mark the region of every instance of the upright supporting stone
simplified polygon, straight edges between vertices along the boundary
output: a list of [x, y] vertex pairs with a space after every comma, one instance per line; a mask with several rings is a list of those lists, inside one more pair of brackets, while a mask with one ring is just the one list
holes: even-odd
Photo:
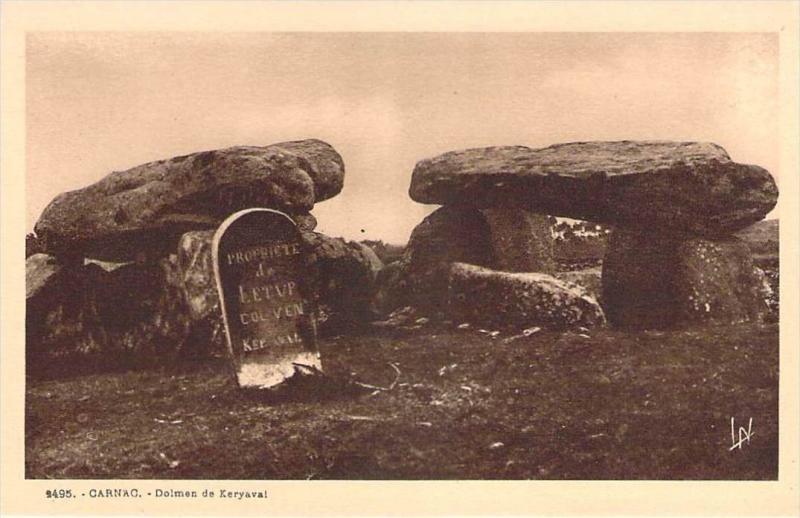
[[495, 260], [493, 265], [495, 269], [510, 272], [527, 272], [552, 273], [556, 270], [553, 252], [552, 224], [548, 216], [534, 213], [526, 210], [509, 208], [496, 208], [480, 210], [489, 227], [489, 235]]
[[488, 267], [494, 266], [494, 260], [487, 221], [479, 211], [471, 207], [447, 206], [438, 209], [426, 217], [412, 232], [400, 262], [399, 271], [391, 278], [385, 278], [392, 285], [386, 286], [387, 298], [385, 310], [389, 311], [407, 305], [416, 307], [429, 314], [436, 314], [444, 311], [447, 301], [449, 271], [453, 262], [460, 262]]
[[678, 240], [668, 236], [648, 234], [620, 229], [615, 229], [610, 235], [603, 263], [601, 279], [604, 307], [609, 323], [615, 326], [629, 328], [657, 328], [670, 326], [676, 319], [677, 304], [674, 286], [676, 270]]
[[754, 264], [751, 253], [745, 243], [734, 237], [710, 240], [695, 237], [646, 233], [616, 229], [611, 235], [603, 265], [602, 279], [603, 305], [610, 322], [617, 326], [631, 328], [663, 328], [675, 325], [707, 322], [730, 323], [762, 320], [768, 311], [767, 301], [770, 296], [770, 288], [763, 274]]
[[268, 209], [246, 209], [228, 217], [215, 233], [212, 248], [215, 275], [221, 301], [229, 351], [233, 361], [239, 386], [243, 388], [267, 388], [278, 384], [295, 373], [296, 364], [321, 369], [320, 357], [316, 347], [316, 333], [311, 298], [303, 273], [303, 248], [300, 234], [294, 222], [284, 213]]

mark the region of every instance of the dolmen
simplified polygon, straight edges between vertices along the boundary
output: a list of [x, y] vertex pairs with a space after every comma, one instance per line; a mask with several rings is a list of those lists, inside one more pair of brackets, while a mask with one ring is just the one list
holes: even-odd
[[136, 361], [178, 356], [225, 355], [225, 335], [212, 258], [212, 239], [215, 231], [229, 215], [256, 206], [286, 213], [300, 232], [303, 278], [316, 300], [309, 301], [322, 334], [360, 324], [370, 307], [372, 286], [382, 263], [368, 247], [315, 232], [316, 220], [310, 212], [315, 203], [338, 195], [344, 184], [344, 161], [335, 149], [321, 140], [311, 139], [263, 146], [242, 146], [203, 152], [148, 163], [123, 171], [113, 172], [93, 185], [57, 196], [44, 211], [35, 226], [33, 253], [26, 262], [28, 365], [33, 368], [49, 360], [75, 356], [108, 359], [130, 366]]
[[[572, 142], [539, 149], [517, 146], [492, 147], [450, 152], [419, 162], [413, 172], [409, 194], [415, 202], [443, 205], [414, 229], [404, 257], [381, 272], [381, 302], [389, 306], [416, 305], [435, 312], [465, 315], [464, 278], [467, 274], [485, 292], [491, 284], [504, 294], [497, 307], [515, 306], [530, 307], [531, 292], [545, 293], [557, 286], [550, 243], [553, 216], [587, 220], [613, 226], [602, 268], [602, 311], [612, 325], [624, 327], [668, 327], [695, 322], [737, 322], [764, 318], [769, 287], [746, 247], [733, 233], [761, 220], [777, 203], [778, 190], [770, 173], [759, 166], [734, 163], [722, 147], [709, 143], [656, 141]], [[576, 307], [585, 302], [586, 293], [562, 277], [560, 298], [574, 300]], [[541, 300], [540, 311], [554, 311], [554, 303]], [[537, 272], [538, 277], [520, 278], [519, 272]], [[467, 263], [485, 270], [469, 270], [457, 263]], [[593, 315], [591, 322], [599, 324], [605, 320]], [[471, 313], [479, 316], [488, 306]], [[509, 309], [506, 313], [520, 315], [519, 311]], [[548, 289], [532, 289], [534, 283]], [[506, 273], [488, 273], [486, 268]]]
[[[226, 354], [226, 330], [214, 270], [213, 237], [225, 219], [252, 207], [277, 211], [289, 219], [299, 233], [290, 243], [298, 261], [286, 278], [255, 289], [274, 290], [285, 305], [231, 312], [248, 326], [270, 312], [307, 317], [320, 334], [344, 332], [380, 315], [405, 314], [409, 307], [430, 317], [500, 329], [564, 329], [611, 325], [622, 327], [665, 328], [705, 322], [729, 323], [764, 320], [775, 297], [746, 244], [734, 234], [763, 219], [777, 202], [778, 191], [772, 176], [761, 167], [734, 163], [722, 147], [709, 143], [634, 141], [560, 144], [538, 150], [514, 145], [451, 152], [419, 162], [413, 171], [409, 193], [416, 202], [441, 205], [416, 226], [400, 259], [385, 266], [368, 246], [315, 233], [314, 203], [336, 196], [344, 186], [344, 162], [328, 143], [311, 139], [263, 146], [240, 146], [159, 160], [107, 175], [95, 184], [57, 196], [43, 212], [26, 244], [26, 347], [31, 368], [75, 355], [111, 358], [129, 367], [134, 361], [185, 355]], [[553, 236], [557, 216], [612, 226], [601, 268], [563, 272], [555, 253]], [[300, 276], [306, 294], [302, 300], [289, 299]], [[234, 341], [244, 349], [265, 344], [246, 337]], [[295, 356], [314, 367], [304, 348]], [[300, 347], [299, 343], [288, 330], [285, 342]], [[247, 361], [241, 360], [240, 383], [245, 379]]]

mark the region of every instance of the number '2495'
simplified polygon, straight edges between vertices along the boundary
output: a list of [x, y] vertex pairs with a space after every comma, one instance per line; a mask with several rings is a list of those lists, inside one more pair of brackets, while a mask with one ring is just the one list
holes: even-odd
[[46, 490], [46, 498], [72, 498], [73, 494], [71, 489], [58, 489], [56, 490]]

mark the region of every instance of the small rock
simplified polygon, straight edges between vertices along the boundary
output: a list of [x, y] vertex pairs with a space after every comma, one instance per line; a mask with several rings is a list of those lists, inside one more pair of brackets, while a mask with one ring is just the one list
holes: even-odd
[[540, 327], [532, 327], [526, 329], [522, 331], [523, 336], [527, 337], [532, 335], [542, 330], [541, 329]]
[[164, 453], [160, 453], [159, 456], [169, 467], [170, 469], [174, 469], [178, 467], [180, 465], [180, 461], [178, 460], [170, 460]]
[[439, 376], [443, 376], [446, 372], [454, 370], [457, 367], [458, 363], [454, 363], [447, 366], [442, 366], [444, 367], [440, 368], [438, 372]]

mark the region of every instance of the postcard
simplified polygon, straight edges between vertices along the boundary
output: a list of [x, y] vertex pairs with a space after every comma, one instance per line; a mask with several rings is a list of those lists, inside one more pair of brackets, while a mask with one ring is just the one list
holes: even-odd
[[798, 515], [798, 117], [800, 15], [793, 2], [11, 2], [2, 3], [2, 497], [4, 515], [357, 515]]

